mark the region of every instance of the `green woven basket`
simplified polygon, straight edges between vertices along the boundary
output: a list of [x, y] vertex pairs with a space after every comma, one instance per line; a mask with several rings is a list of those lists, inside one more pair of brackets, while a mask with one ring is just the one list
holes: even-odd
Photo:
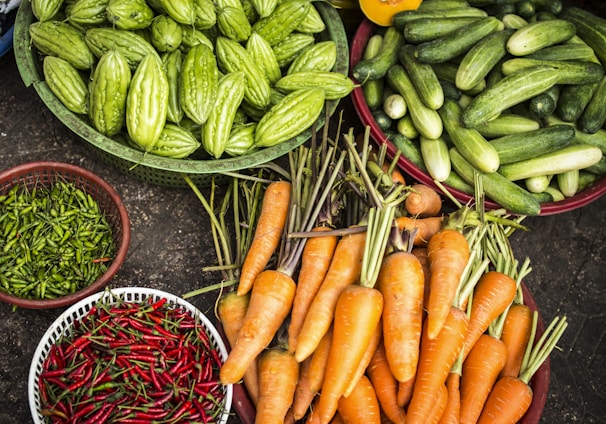
[[[305, 131], [298, 136], [278, 145], [238, 157], [222, 159], [199, 160], [189, 159], [173, 159], [149, 154], [144, 156], [142, 152], [103, 135], [96, 131], [87, 120], [69, 111], [53, 94], [43, 78], [40, 59], [30, 43], [29, 26], [35, 19], [32, 12], [30, 1], [23, 1], [19, 8], [16, 19], [14, 33], [14, 54], [19, 71], [26, 86], [33, 86], [44, 103], [59, 120], [77, 136], [86, 142], [102, 160], [126, 174], [146, 182], [164, 186], [186, 187], [183, 175], [187, 175], [196, 185], [209, 186], [212, 177], [224, 173], [242, 171], [253, 168], [279, 158], [311, 138], [312, 129]], [[337, 62], [334, 70], [348, 76], [349, 68], [349, 45], [344, 25], [336, 9], [329, 2], [312, 2], [326, 23], [326, 29], [318, 35], [318, 40], [334, 40], [337, 47]], [[338, 106], [338, 101], [329, 101], [326, 105], [331, 116]], [[324, 126], [324, 114], [318, 121], [317, 128]]]

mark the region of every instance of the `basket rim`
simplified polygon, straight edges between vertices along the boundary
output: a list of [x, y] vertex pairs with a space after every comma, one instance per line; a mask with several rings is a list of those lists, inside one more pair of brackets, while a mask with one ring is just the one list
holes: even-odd
[[[76, 302], [60, 314], [47, 329], [41, 338], [32, 357], [28, 378], [28, 399], [33, 422], [37, 424], [43, 424], [39, 419], [35, 395], [38, 390], [37, 380], [39, 376], [38, 367], [44, 360], [44, 350], [57, 340], [53, 337], [55, 331], [72, 318], [80, 319], [89, 311], [84, 309], [88, 306], [93, 306], [97, 301], [114, 296], [120, 296], [132, 294], [158, 298], [167, 298], [168, 302], [183, 307], [201, 322], [215, 344], [224, 362], [228, 354], [227, 348], [216, 327], [204, 313], [188, 301], [174, 294], [163, 290], [145, 287], [133, 286], [135, 287], [122, 287], [100, 291]], [[224, 385], [224, 410], [221, 416], [220, 423], [227, 423], [233, 399], [233, 385]], [[59, 334], [62, 335], [69, 331], [73, 324], [69, 323]]]
[[[103, 135], [82, 119], [62, 105], [39, 74], [35, 58], [30, 47], [31, 43], [28, 27], [34, 17], [30, 2], [23, 2], [19, 7], [15, 23], [15, 40], [14, 47], [17, 66], [26, 86], [32, 85], [43, 102], [63, 124], [86, 142], [106, 153], [136, 165], [158, 170], [195, 175], [199, 174], [230, 173], [260, 166], [278, 158], [306, 142], [312, 136], [313, 126], [295, 137], [282, 143], [241, 156], [206, 160], [185, 159], [177, 159], [148, 154]], [[346, 31], [337, 11], [330, 3], [313, 2], [325, 22], [331, 21], [331, 25], [326, 25], [325, 33], [337, 43], [338, 54], [343, 58], [337, 61], [335, 71], [349, 75], [349, 45]], [[339, 100], [326, 101], [326, 108], [332, 116], [339, 103]], [[318, 128], [325, 124], [325, 115], [321, 114], [317, 122]]]
[[13, 305], [29, 309], [46, 309], [62, 307], [73, 303], [97, 291], [109, 283], [125, 261], [130, 243], [130, 221], [127, 210], [120, 196], [114, 188], [101, 177], [89, 170], [73, 164], [54, 161], [39, 161], [35, 162], [24, 163], [0, 172], [0, 184], [13, 179], [17, 179], [33, 171], [44, 169], [51, 169], [57, 173], [67, 172], [75, 174], [101, 187], [109, 196], [118, 211], [121, 233], [120, 242], [117, 247], [115, 257], [108, 269], [91, 284], [78, 291], [56, 299], [40, 300], [22, 298], [0, 291], [0, 300]]

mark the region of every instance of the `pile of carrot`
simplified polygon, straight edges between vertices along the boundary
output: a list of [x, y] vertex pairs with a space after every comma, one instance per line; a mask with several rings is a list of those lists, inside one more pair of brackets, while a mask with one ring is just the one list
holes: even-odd
[[527, 260], [520, 266], [507, 241], [510, 233], [520, 228], [523, 217], [511, 218], [502, 211], [484, 211], [481, 191], [476, 195], [476, 208], [459, 205], [446, 214], [442, 196], [429, 187], [407, 183], [394, 165], [386, 160], [384, 149], [374, 150], [368, 145], [368, 132], [357, 140], [350, 129], [341, 142], [325, 135], [316, 150], [291, 156], [290, 170], [263, 182], [255, 221], [247, 223], [252, 235], [240, 261], [233, 260], [232, 290], [222, 294], [218, 304], [218, 315], [232, 349], [219, 374], [222, 384], [244, 384], [256, 409], [256, 423], [474, 423], [517, 423], [532, 404], [531, 378], [548, 357], [566, 327], [566, 318], [555, 318], [542, 335], [537, 333], [538, 314], [525, 306], [521, 293], [521, 280], [530, 270]]

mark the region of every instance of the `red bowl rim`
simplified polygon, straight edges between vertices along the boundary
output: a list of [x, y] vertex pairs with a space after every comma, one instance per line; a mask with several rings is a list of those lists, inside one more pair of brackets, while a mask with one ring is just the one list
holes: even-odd
[[[533, 398], [529, 408], [518, 424], [538, 424], [541, 418], [547, 399], [548, 390], [550, 379], [550, 358], [548, 357], [545, 361], [538, 369], [531, 380], [530, 385], [533, 390]], [[248, 394], [243, 384], [234, 384], [233, 389], [233, 406], [241, 421], [245, 424], [254, 424], [256, 414], [255, 407]], [[527, 286], [523, 282], [521, 286], [524, 302], [533, 312], [538, 311], [538, 307]], [[545, 325], [539, 313], [535, 340], [538, 340], [545, 331]], [[229, 350], [229, 345], [220, 322], [217, 327]]]
[[116, 252], [116, 256], [106, 271], [94, 282], [88, 286], [74, 293], [55, 299], [43, 300], [25, 299], [0, 291], [0, 300], [13, 305], [29, 309], [46, 309], [62, 307], [76, 302], [96, 292], [110, 282], [125, 260], [130, 242], [130, 223], [127, 211], [119, 195], [112, 186], [99, 176], [88, 170], [72, 164], [53, 161], [40, 161], [21, 164], [6, 170], [0, 173], [0, 184], [35, 170], [53, 168], [57, 173], [65, 172], [75, 174], [85, 179], [93, 182], [107, 192], [118, 211], [122, 234]]
[[[606, 174], [591, 186], [572, 197], [556, 202], [548, 202], [542, 203], [539, 215], [544, 216], [563, 213], [582, 207], [596, 200], [606, 193]], [[395, 157], [397, 150], [376, 123], [365, 100], [362, 89], [359, 85], [352, 91], [352, 101], [356, 111], [362, 123], [370, 126], [370, 134], [375, 142], [380, 145], [385, 144], [387, 148], [387, 153], [391, 158]], [[352, 42], [350, 56], [350, 71], [360, 61], [366, 44], [377, 25], [365, 18], [355, 32]], [[439, 188], [431, 177], [420, 169], [411, 161], [400, 154], [398, 161], [399, 167], [413, 178], [441, 192]], [[463, 204], [473, 201], [474, 196], [444, 184], [450, 193]], [[502, 207], [490, 199], [485, 199], [485, 207], [488, 210], [498, 209]]]

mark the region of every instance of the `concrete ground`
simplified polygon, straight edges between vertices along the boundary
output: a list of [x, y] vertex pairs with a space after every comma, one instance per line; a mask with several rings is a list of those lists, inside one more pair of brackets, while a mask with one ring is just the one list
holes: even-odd
[[[181, 294], [217, 282], [218, 275], [202, 272], [203, 267], [216, 262], [209, 236], [207, 216], [191, 190], [187, 188], [170, 188], [153, 185], [128, 176], [103, 162], [84, 142], [72, 136], [44, 105], [33, 89], [24, 86], [16, 66], [13, 54], [9, 53], [0, 59], [0, 170], [25, 162], [40, 160], [55, 160], [73, 163], [92, 170], [116, 188], [128, 209], [132, 233], [130, 249], [124, 265], [111, 283], [112, 287], [141, 285]], [[596, 424], [606, 422], [606, 332], [606, 291], [604, 271], [606, 260], [606, 197], [583, 208], [559, 215], [529, 218], [525, 221], [531, 231], [525, 233], [517, 232], [512, 237], [514, 250], [519, 258], [530, 257], [533, 271], [525, 280], [546, 322], [556, 315], [567, 315], [570, 324], [550, 362], [551, 380], [541, 424], [576, 423]], [[31, 421], [28, 400], [27, 378], [32, 355], [42, 335], [63, 310], [16, 310], [2, 302], [0, 311], [0, 424], [23, 424]], [[192, 303], [212, 318], [214, 295], [192, 298]], [[347, 126], [360, 125], [348, 99], [341, 103]], [[243, 422], [235, 415], [229, 422]]]

